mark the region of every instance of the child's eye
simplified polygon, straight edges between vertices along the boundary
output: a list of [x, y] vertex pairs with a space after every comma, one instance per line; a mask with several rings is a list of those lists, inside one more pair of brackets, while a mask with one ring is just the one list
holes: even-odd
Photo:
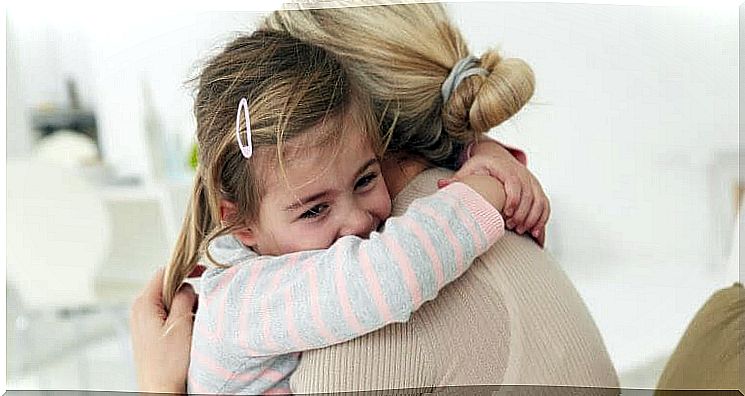
[[319, 216], [328, 209], [329, 205], [325, 204], [320, 204], [313, 207], [307, 211], [303, 213], [300, 217], [302, 219], [310, 219], [315, 218]]
[[373, 172], [366, 175], [359, 179], [355, 185], [355, 190], [358, 189], [363, 188], [371, 184], [378, 176], [378, 174], [374, 172]]

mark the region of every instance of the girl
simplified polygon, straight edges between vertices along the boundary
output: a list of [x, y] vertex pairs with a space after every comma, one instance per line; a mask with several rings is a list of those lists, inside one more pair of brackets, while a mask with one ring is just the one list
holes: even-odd
[[[189, 372], [189, 391], [200, 393], [260, 393], [289, 392], [289, 375], [299, 362], [299, 352], [349, 340], [393, 322], [405, 322], [411, 313], [466, 270], [469, 264], [503, 234], [501, 211], [506, 197], [497, 182], [486, 176], [470, 176], [414, 203], [403, 216], [386, 221], [384, 232], [376, 232], [390, 215], [391, 204], [378, 159], [385, 147], [369, 101], [353, 86], [339, 63], [328, 52], [282, 33], [261, 31], [237, 39], [209, 62], [200, 77], [195, 109], [197, 121], [200, 165], [190, 210], [171, 263], [166, 270], [166, 306], [176, 287], [194, 268], [202, 250], [211, 267], [202, 275], [200, 305], [196, 317]], [[232, 125], [237, 105], [245, 98], [250, 116], [250, 131], [237, 138]], [[249, 155], [241, 144], [252, 147]]]

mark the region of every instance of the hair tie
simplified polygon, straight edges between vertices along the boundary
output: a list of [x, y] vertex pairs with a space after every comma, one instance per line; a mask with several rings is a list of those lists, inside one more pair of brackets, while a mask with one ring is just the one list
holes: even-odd
[[441, 92], [443, 99], [443, 103], [447, 103], [452, 93], [462, 81], [466, 78], [476, 74], [483, 76], [488, 76], [489, 72], [485, 69], [477, 66], [478, 59], [474, 55], [470, 55], [463, 58], [456, 63], [451, 70], [449, 75], [443, 83], [441, 88]]
[[[246, 158], [250, 158], [252, 155], [252, 137], [250, 123], [250, 119], [247, 100], [245, 97], [240, 100], [237, 113], [236, 124], [236, 136], [242, 155]], [[243, 144], [240, 137], [241, 123], [240, 124], [241, 116], [241, 110], [242, 108], [245, 115], [246, 123], [246, 128], [247, 144]]]

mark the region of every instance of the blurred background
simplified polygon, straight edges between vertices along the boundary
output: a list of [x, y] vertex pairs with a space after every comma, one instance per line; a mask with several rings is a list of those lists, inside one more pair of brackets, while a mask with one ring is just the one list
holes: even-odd
[[[688, 322], [714, 291], [739, 280], [738, 215], [744, 186], [739, 175], [738, 72], [738, 8], [529, 3], [456, 3], [448, 6], [475, 54], [495, 45], [507, 56], [524, 58], [534, 69], [538, 86], [533, 101], [511, 121], [490, 132], [492, 136], [526, 150], [530, 165], [552, 200], [547, 246], [577, 287], [598, 324], [624, 387], [652, 388]], [[159, 266], [165, 266], [190, 194], [193, 137], [192, 90], [185, 82], [197, 74], [201, 63], [237, 32], [252, 31], [263, 12], [115, 9], [104, 10], [8, 8], [7, 15], [7, 389], [59, 389], [136, 390], [128, 333], [128, 309], [132, 300]]]

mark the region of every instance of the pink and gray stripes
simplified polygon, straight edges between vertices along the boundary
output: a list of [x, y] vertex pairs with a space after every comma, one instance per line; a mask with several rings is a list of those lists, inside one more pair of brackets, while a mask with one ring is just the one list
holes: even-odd
[[373, 232], [368, 240], [350, 236], [340, 238], [328, 249], [293, 253], [281, 256], [260, 256], [230, 236], [218, 237], [209, 247], [212, 257], [229, 268], [210, 267], [203, 273], [188, 378], [189, 393], [267, 394], [289, 393], [289, 377], [299, 361], [300, 352], [346, 341], [378, 329], [393, 322], [403, 322], [425, 302], [434, 299], [440, 289], [463, 273], [475, 258], [487, 250], [504, 232], [503, 220], [498, 211], [471, 189], [462, 183], [454, 183], [427, 197], [416, 200], [403, 216], [387, 219], [383, 232]]

